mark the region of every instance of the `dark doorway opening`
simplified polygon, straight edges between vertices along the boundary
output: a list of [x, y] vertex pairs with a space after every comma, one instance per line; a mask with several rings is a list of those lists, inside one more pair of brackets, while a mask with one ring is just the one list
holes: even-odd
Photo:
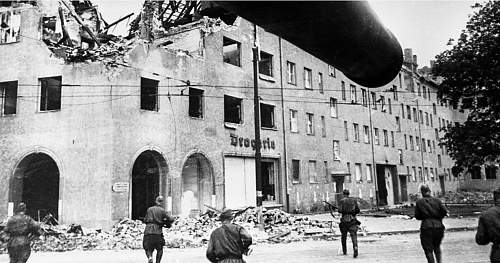
[[405, 175], [398, 177], [400, 178], [401, 190], [401, 201], [404, 202], [408, 201], [407, 184], [407, 176]]
[[167, 172], [167, 168], [166, 163], [162, 156], [157, 152], [148, 150], [139, 155], [134, 163], [132, 173], [132, 207], [131, 215], [132, 219], [143, 219], [145, 215], [147, 208], [155, 204], [155, 199], [160, 193], [160, 184]]
[[378, 194], [379, 200], [379, 204], [380, 206], [384, 206], [388, 204], [387, 199], [388, 192], [387, 192], [385, 176], [385, 166], [383, 165], [379, 165], [377, 164], [376, 166]]
[[214, 192], [212, 169], [209, 160], [201, 154], [197, 153], [190, 156], [186, 161], [183, 167], [182, 174], [182, 187], [181, 210], [183, 215], [196, 215], [201, 212], [205, 212], [207, 208], [204, 204], [213, 206], [212, 199]]
[[275, 162], [273, 161], [262, 161], [261, 166], [262, 185], [263, 201], [277, 201], [276, 198], [276, 189], [275, 185], [276, 179]]
[[58, 219], [59, 189], [59, 170], [56, 163], [49, 155], [42, 153], [34, 153], [25, 157], [18, 165], [14, 173], [14, 178], [12, 179], [10, 200], [14, 203], [14, 209], [15, 211], [20, 202], [24, 202], [27, 207], [27, 214], [36, 219], [42, 219], [50, 213], [54, 218]]
[[394, 204], [396, 204], [400, 203], [400, 199], [399, 194], [400, 196], [399, 187], [399, 179], [397, 175], [397, 170], [396, 166], [392, 165], [389, 165], [385, 167], [388, 167], [389, 169], [390, 175], [392, 179], [393, 196], [394, 200]]
[[443, 194], [444, 196], [445, 192], [445, 182], [444, 178], [445, 180], [444, 176], [439, 176], [441, 190], [441, 194]]

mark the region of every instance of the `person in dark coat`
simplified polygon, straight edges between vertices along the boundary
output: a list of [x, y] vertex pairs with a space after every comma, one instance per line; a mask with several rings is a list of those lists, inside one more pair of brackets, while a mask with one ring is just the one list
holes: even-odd
[[360, 224], [356, 217], [356, 216], [360, 211], [357, 201], [353, 198], [349, 197], [350, 193], [348, 189], [343, 189], [343, 198], [339, 201], [338, 206], [338, 212], [342, 214], [339, 226], [341, 233], [341, 241], [343, 253], [345, 256], [347, 253], [347, 243], [346, 245], [347, 237], [347, 233], [350, 234], [353, 246], [353, 256], [355, 259], [358, 255], [358, 251], [357, 234], [359, 224]]
[[210, 262], [217, 263], [244, 263], [242, 255], [247, 254], [249, 247], [252, 243], [252, 238], [244, 228], [236, 224], [231, 223], [233, 216], [233, 212], [231, 208], [223, 211], [219, 217], [220, 221], [222, 221], [222, 226], [214, 230], [211, 234], [206, 253], [206, 256]]
[[143, 247], [145, 251], [149, 263], [153, 263], [153, 253], [155, 249], [157, 251], [156, 258], [156, 263], [160, 263], [163, 253], [163, 246], [165, 245], [165, 241], [163, 235], [163, 227], [169, 228], [174, 220], [168, 215], [163, 208], [164, 199], [162, 196], [158, 196], [155, 201], [156, 205], [148, 208], [144, 220], [144, 222], [146, 225], [144, 232], [143, 243]]
[[25, 215], [26, 209], [26, 205], [20, 202], [17, 213], [8, 220], [4, 231], [9, 235], [7, 247], [10, 260], [10, 263], [25, 263], [30, 256], [31, 252], [30, 244], [32, 239], [40, 235], [40, 227], [29, 215]]
[[492, 245], [490, 259], [491, 262], [500, 263], [500, 187], [494, 191], [494, 204], [496, 205], [490, 208], [481, 215], [479, 219], [477, 232], [475, 238], [477, 244], [482, 245], [488, 245], [491, 241]]
[[[420, 235], [421, 245], [424, 251], [428, 263], [441, 262], [441, 251], [440, 247], [444, 234], [445, 228], [441, 220], [448, 214], [447, 210], [440, 199], [432, 197], [430, 188], [424, 184], [421, 187], [422, 199], [417, 200], [415, 210], [415, 219], [421, 220]], [[435, 260], [433, 259], [435, 254]]]

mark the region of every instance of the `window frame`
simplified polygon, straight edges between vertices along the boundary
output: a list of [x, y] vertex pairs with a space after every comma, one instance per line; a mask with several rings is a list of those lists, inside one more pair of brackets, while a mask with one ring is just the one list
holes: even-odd
[[[235, 40], [225, 36], [223, 36], [222, 45], [222, 61], [226, 64], [232, 65], [237, 67], [241, 67], [241, 57], [242, 59], [241, 52], [241, 42]], [[234, 63], [228, 62], [232, 60], [230, 59], [226, 59], [226, 54], [234, 54], [229, 51], [225, 52], [224, 48], [231, 45], [235, 44], [236, 44], [236, 48], [237, 50], [238, 56], [236, 60], [236, 64]], [[226, 42], [233, 42], [227, 45], [226, 46]]]
[[304, 66], [303, 73], [304, 88], [308, 90], [313, 90], [312, 72], [312, 69], [305, 67]]
[[297, 86], [297, 79], [296, 68], [296, 64], [290, 61], [287, 61], [287, 83], [293, 85]]
[[[62, 76], [52, 76], [50, 77], [43, 77], [38, 79], [39, 81], [40, 88], [39, 90], [40, 94], [39, 99], [39, 109], [38, 107], [39, 112], [51, 112], [60, 111], [62, 108]], [[59, 81], [58, 82], [57, 86], [55, 91], [51, 91], [57, 94], [56, 103], [55, 101], [56, 107], [54, 108], [51, 107], [49, 110], [49, 100], [50, 92], [48, 88], [51, 86], [47, 87], [45, 85], [45, 81], [52, 80], [50, 79]], [[45, 92], [44, 91], [44, 86], [45, 86]]]

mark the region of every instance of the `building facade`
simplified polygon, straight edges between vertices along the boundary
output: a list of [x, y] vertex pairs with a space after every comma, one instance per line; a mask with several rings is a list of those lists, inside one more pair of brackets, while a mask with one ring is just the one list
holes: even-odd
[[[253, 25], [239, 17], [231, 27], [206, 18], [173, 28], [165, 36], [150, 43], [137, 38], [128, 42], [123, 66], [101, 62], [71, 62], [43, 40], [44, 18], [53, 16], [54, 10], [26, 5], [18, 8], [1, 8], [0, 12], [10, 12], [11, 21], [18, 21], [18, 35], [10, 35], [0, 46], [0, 86], [2, 109], [0, 119], [0, 214], [7, 217], [21, 201], [26, 202], [31, 215], [42, 217], [50, 212], [63, 223], [75, 222], [87, 226], [108, 226], [124, 217], [140, 219], [157, 194], [167, 196], [166, 208], [173, 213], [186, 215], [203, 211], [208, 208], [255, 206], [256, 197], [252, 46], [253, 42]], [[408, 201], [421, 183], [428, 183], [435, 193], [458, 189], [459, 182], [450, 174], [453, 162], [438, 142], [443, 128], [464, 118], [463, 114], [437, 100], [435, 83], [416, 72], [416, 58], [407, 49], [404, 67], [392, 82], [380, 88], [368, 89], [350, 81], [334, 68], [275, 35], [256, 29], [260, 46], [259, 81], [261, 118], [263, 205], [305, 213], [321, 206], [323, 200], [334, 201], [343, 189], [350, 189], [352, 195], [366, 200], [373, 205], [391, 205]]]

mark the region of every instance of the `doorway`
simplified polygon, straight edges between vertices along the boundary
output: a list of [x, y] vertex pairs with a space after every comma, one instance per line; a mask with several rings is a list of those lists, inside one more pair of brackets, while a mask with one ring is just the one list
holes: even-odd
[[445, 193], [445, 182], [444, 178], [445, 180], [444, 176], [439, 176], [440, 183], [441, 193], [443, 196]]
[[157, 151], [148, 150], [140, 154], [134, 163], [132, 171], [132, 185], [131, 190], [132, 200], [131, 218], [135, 220], [138, 219], [140, 220], [144, 218], [147, 209], [155, 204], [155, 198], [160, 195], [160, 185], [164, 180], [168, 171], [165, 159]]
[[261, 163], [262, 188], [263, 197], [263, 201], [273, 202], [277, 202], [276, 195], [276, 181], [275, 162], [273, 161], [264, 161], [264, 159]]
[[400, 178], [401, 192], [401, 200], [402, 202], [406, 202], [408, 201], [407, 184], [407, 176], [405, 175], [400, 175], [399, 178]]
[[387, 199], [388, 191], [387, 193], [386, 182], [385, 171], [385, 167], [386, 166], [377, 164], [376, 166], [377, 180], [378, 193], [379, 203], [380, 206], [384, 206], [388, 204]]
[[182, 171], [182, 186], [181, 209], [181, 214], [185, 216], [190, 215], [195, 215], [205, 211], [208, 208], [204, 204], [212, 206], [212, 196], [214, 193], [214, 188], [212, 170], [209, 160], [203, 155], [199, 153], [192, 154], [194, 155], [189, 156], [184, 165]]
[[16, 168], [13, 177], [10, 190], [10, 201], [14, 203], [14, 211], [17, 210], [19, 203], [24, 202], [27, 208], [26, 214], [36, 219], [40, 220], [49, 214], [58, 220], [60, 176], [56, 162], [48, 155], [43, 153], [33, 153], [23, 158]]

